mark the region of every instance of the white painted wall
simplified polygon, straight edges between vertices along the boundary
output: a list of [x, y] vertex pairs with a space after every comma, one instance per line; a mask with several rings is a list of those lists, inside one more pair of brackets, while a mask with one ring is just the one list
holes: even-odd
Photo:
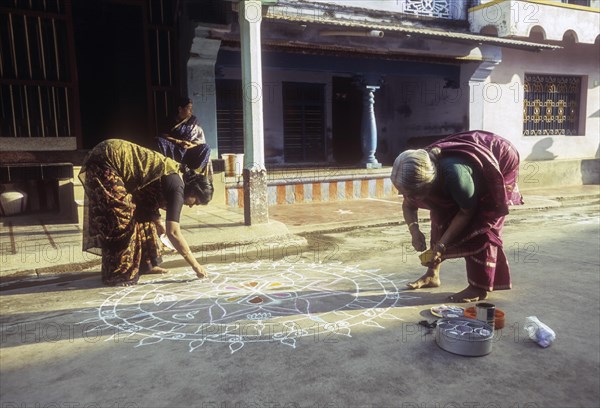
[[[491, 131], [505, 137], [515, 144], [523, 160], [569, 159], [580, 158], [600, 157], [600, 50], [592, 45], [577, 44], [561, 50], [532, 53], [504, 48], [502, 61], [494, 70], [489, 80], [480, 87], [485, 94], [484, 117], [485, 130]], [[582, 134], [578, 136], [522, 136], [523, 110], [523, 81], [525, 73], [553, 74], [558, 75], [576, 75], [584, 77], [582, 84], [583, 99], [581, 108]]]
[[483, 28], [490, 26], [496, 27], [499, 37], [529, 37], [532, 29], [543, 30], [546, 40], [562, 41], [566, 32], [575, 32], [579, 43], [594, 44], [600, 33], [600, 13], [582, 9], [573, 8], [560, 2], [553, 2], [556, 4], [546, 4], [535, 2], [512, 0], [514, 1], [493, 2], [470, 12], [469, 16], [470, 30], [475, 33], [480, 33]]
[[[342, 11], [343, 8], [347, 8], [364, 9], [391, 12], [392, 13], [404, 13], [408, 8], [406, 0], [341, 0], [337, 1], [333, 0], [303, 0], [307, 3], [319, 3], [325, 5], [332, 6]], [[454, 19], [466, 19], [466, 4], [467, 0], [433, 0], [443, 4], [447, 4], [450, 10], [450, 16]]]

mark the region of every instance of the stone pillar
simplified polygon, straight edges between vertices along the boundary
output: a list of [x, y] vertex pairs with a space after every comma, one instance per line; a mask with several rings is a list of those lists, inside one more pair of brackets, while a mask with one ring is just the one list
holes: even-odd
[[501, 61], [501, 48], [493, 46], [482, 46], [480, 49], [483, 60], [472, 74], [469, 79], [469, 130], [485, 130], [486, 125], [485, 121], [484, 112], [486, 101], [486, 86], [490, 86], [488, 80], [493, 70]]
[[268, 203], [267, 178], [264, 155], [263, 99], [262, 86], [261, 34], [262, 4], [261, 0], [240, 0], [238, 6], [240, 31], [243, 98], [244, 144], [244, 168], [243, 172], [244, 198], [244, 220], [246, 225], [262, 224], [268, 222]]
[[221, 41], [203, 38], [205, 29], [200, 27], [196, 29], [196, 33], [191, 46], [190, 55], [187, 66], [188, 95], [192, 100], [194, 107], [194, 113], [204, 131], [207, 143], [211, 146], [211, 158], [218, 158], [217, 120], [216, 115], [216, 100], [215, 65]]
[[375, 98], [374, 93], [381, 87], [378, 85], [373, 85], [374, 81], [364, 82], [363, 80], [361, 83], [363, 94], [363, 110], [361, 134], [363, 158], [361, 164], [367, 168], [375, 169], [383, 166], [375, 159], [375, 154], [377, 146], [377, 127], [374, 109]]

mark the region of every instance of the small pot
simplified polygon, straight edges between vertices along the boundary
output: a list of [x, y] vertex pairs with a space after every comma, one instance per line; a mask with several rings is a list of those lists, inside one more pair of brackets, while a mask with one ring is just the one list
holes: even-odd
[[466, 356], [483, 356], [489, 354], [492, 350], [493, 328], [487, 324], [478, 320], [462, 317], [458, 318], [445, 318], [437, 320], [436, 337], [436, 342], [441, 349], [456, 354]]
[[[502, 329], [505, 325], [505, 313], [499, 309], [496, 308], [495, 313], [494, 324], [494, 328], [497, 329]], [[474, 307], [469, 307], [464, 310], [464, 317], [475, 319], [476, 319], [476, 308]]]

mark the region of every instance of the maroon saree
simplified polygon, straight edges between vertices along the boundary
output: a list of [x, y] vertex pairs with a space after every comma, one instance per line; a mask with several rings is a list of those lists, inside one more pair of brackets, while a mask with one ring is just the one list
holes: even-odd
[[[481, 131], [470, 131], [449, 136], [428, 146], [426, 151], [437, 147], [441, 149], [441, 158], [445, 155], [459, 155], [468, 158], [482, 176], [482, 180], [476, 188], [478, 195], [478, 206], [470, 225], [465, 228], [458, 240], [448, 244], [442, 259], [465, 258], [468, 281], [470, 285], [489, 291], [511, 288], [510, 270], [506, 256], [503, 250], [502, 232], [505, 218], [509, 211], [509, 205], [519, 205], [523, 203], [517, 184], [519, 161], [519, 155], [515, 147], [508, 141], [492, 133]], [[431, 243], [436, 243], [442, 236], [459, 210], [458, 206], [451, 197], [435, 190], [426, 198], [418, 200], [407, 199], [416, 207], [430, 210], [431, 226]]]

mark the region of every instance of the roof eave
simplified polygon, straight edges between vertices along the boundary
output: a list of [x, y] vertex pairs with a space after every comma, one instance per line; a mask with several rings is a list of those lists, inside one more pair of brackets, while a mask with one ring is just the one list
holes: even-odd
[[402, 33], [430, 38], [445, 39], [450, 41], [474, 44], [479, 45], [490, 45], [532, 51], [554, 50], [561, 49], [561, 46], [537, 43], [525, 41], [486, 36], [469, 33], [465, 33], [453, 31], [446, 31], [404, 26], [399, 24], [386, 24], [351, 20], [331, 19], [321, 16], [314, 18], [304, 15], [278, 14], [271, 14], [267, 12], [264, 18], [268, 20], [279, 21], [294, 22], [304, 24], [312, 24], [326, 26], [333, 26], [356, 29], [371, 30], [378, 30], [390, 32]]

